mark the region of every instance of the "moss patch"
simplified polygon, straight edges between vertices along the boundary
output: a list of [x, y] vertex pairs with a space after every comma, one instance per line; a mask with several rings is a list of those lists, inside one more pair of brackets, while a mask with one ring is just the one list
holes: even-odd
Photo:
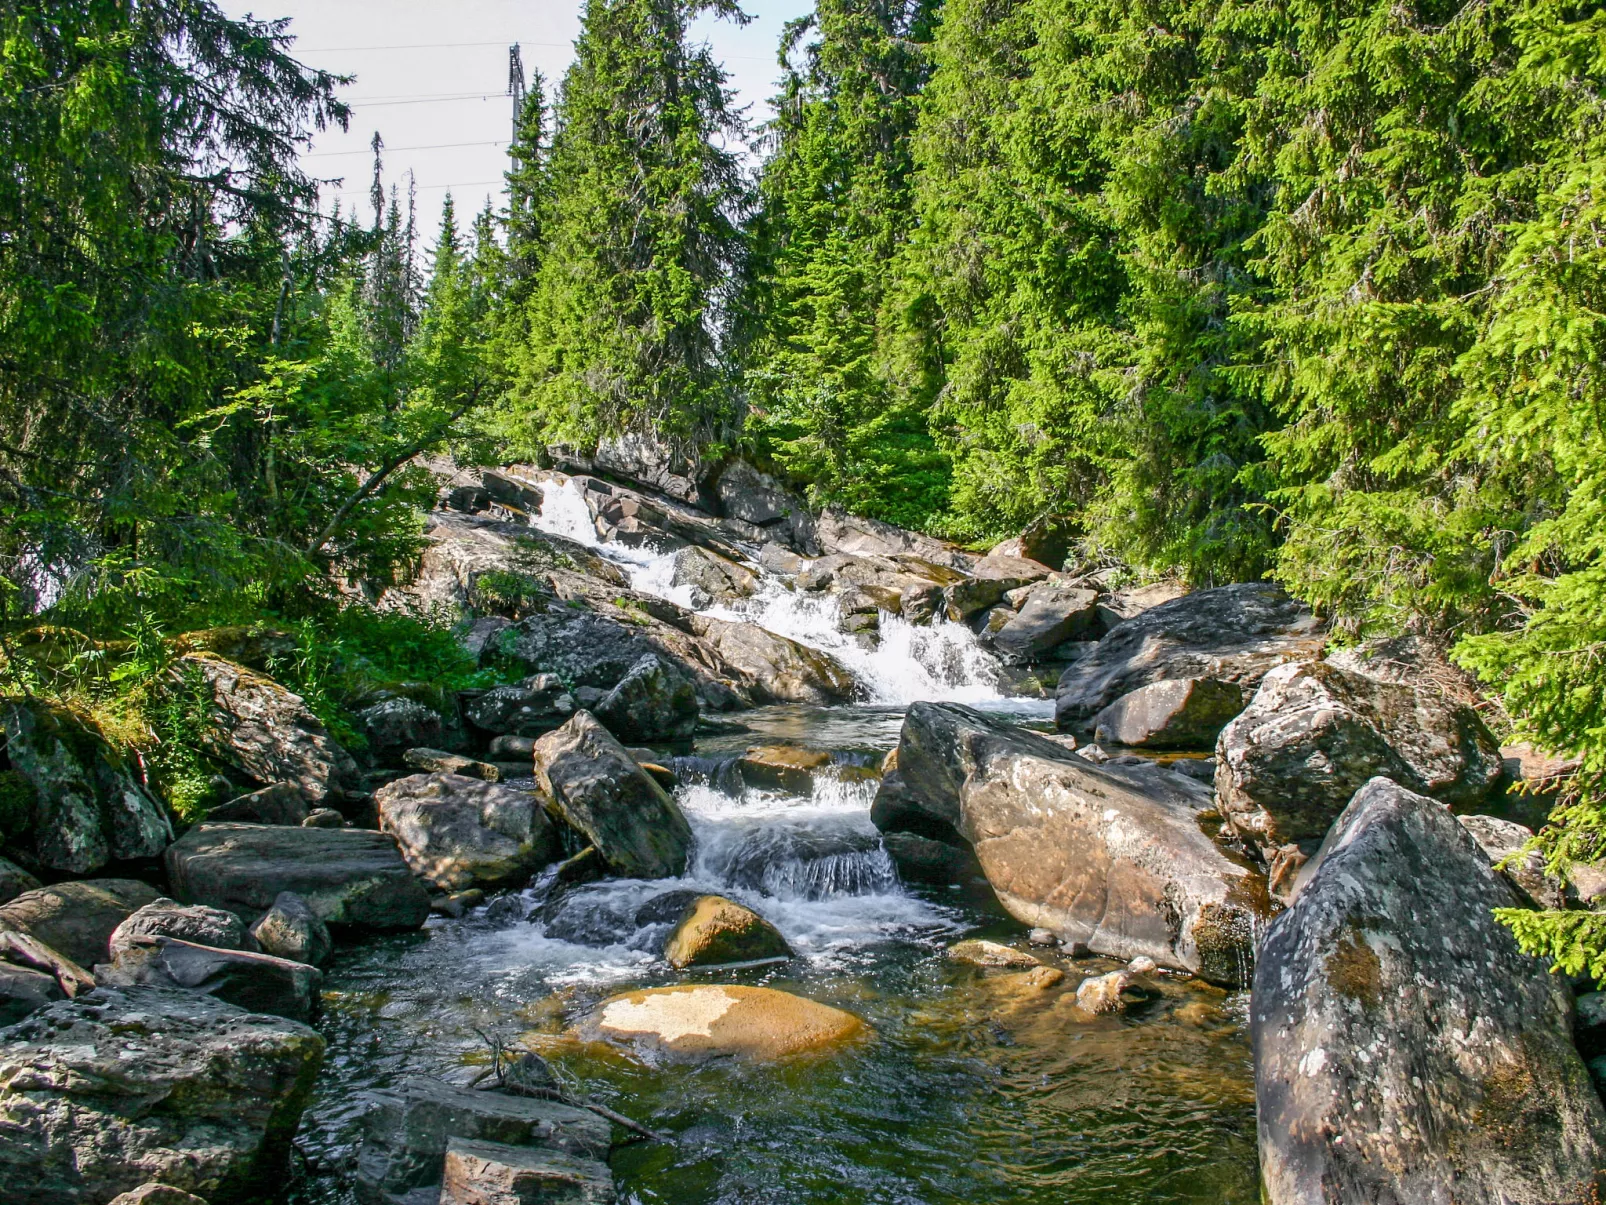
[[1327, 956], [1324, 966], [1325, 976], [1335, 991], [1347, 998], [1356, 1001], [1369, 1010], [1380, 1005], [1382, 998], [1382, 968], [1380, 959], [1368, 942], [1359, 926], [1352, 921], [1341, 934], [1334, 950]]

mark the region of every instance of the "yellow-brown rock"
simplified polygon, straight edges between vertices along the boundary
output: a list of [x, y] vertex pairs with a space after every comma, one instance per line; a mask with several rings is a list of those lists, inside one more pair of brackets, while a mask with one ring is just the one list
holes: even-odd
[[779, 931], [769, 922], [741, 904], [719, 895], [705, 895], [690, 901], [665, 943], [664, 957], [676, 968], [749, 962], [791, 957], [793, 952]]
[[867, 1032], [865, 1022], [850, 1013], [775, 989], [730, 985], [684, 985], [629, 992], [602, 1002], [577, 1029], [582, 1039], [609, 1041], [645, 1056], [695, 1060], [728, 1057], [768, 1060], [833, 1047]]

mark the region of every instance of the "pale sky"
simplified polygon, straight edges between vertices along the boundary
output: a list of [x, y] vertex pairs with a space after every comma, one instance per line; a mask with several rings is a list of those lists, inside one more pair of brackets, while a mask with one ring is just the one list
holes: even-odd
[[[329, 131], [319, 137], [302, 166], [318, 178], [345, 177], [342, 185], [325, 188], [325, 208], [336, 194], [347, 213], [355, 205], [366, 219], [371, 171], [370, 141], [376, 128], [384, 138], [385, 181], [402, 185], [409, 168], [417, 180], [420, 224], [427, 244], [436, 232], [441, 201], [450, 187], [463, 225], [491, 193], [499, 199], [511, 122], [511, 102], [506, 94], [509, 44], [519, 42], [526, 70], [539, 69], [554, 89], [570, 59], [579, 27], [581, 0], [220, 0], [220, 7], [231, 16], [290, 17], [296, 56], [309, 65], [357, 77], [341, 93], [354, 107], [349, 132]], [[744, 28], [704, 18], [695, 25], [696, 37], [712, 45], [754, 126], [771, 116], [767, 102], [779, 73], [775, 57], [784, 21], [812, 10], [812, 0], [745, 0], [742, 7], [755, 19]]]

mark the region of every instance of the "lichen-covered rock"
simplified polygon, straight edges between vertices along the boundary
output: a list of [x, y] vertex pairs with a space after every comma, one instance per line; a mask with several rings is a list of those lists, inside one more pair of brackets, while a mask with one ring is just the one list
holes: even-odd
[[1079, 639], [1090, 632], [1096, 619], [1097, 595], [1094, 591], [1054, 582], [1045, 582], [1033, 590], [1015, 614], [1007, 619], [985, 640], [999, 656], [1009, 664], [1024, 665], [1052, 653], [1066, 642]]
[[1526, 827], [1497, 817], [1481, 815], [1461, 815], [1456, 818], [1473, 837], [1490, 861], [1532, 906], [1543, 909], [1560, 909], [1567, 906], [1566, 884], [1547, 872], [1544, 855], [1538, 850], [1522, 851], [1535, 834]]
[[692, 842], [691, 828], [676, 802], [646, 773], [615, 738], [589, 712], [581, 710], [562, 728], [539, 739], [534, 747], [533, 760], [538, 784], [565, 821], [586, 836], [615, 874], [645, 878], [675, 877], [684, 873]]
[[84, 968], [108, 959], [110, 938], [119, 926], [135, 912], [160, 898], [159, 893], [141, 881], [117, 879], [102, 879], [65, 882], [29, 891], [0, 906], [0, 928], [27, 934]]
[[717, 895], [701, 895], [689, 902], [665, 941], [664, 956], [671, 966], [681, 969], [688, 967], [750, 962], [793, 957], [793, 951], [776, 927], [752, 910], [725, 897]]
[[211, 705], [203, 739], [209, 752], [261, 783], [293, 782], [297, 785], [313, 804], [357, 784], [358, 772], [356, 764], [299, 696], [262, 674], [209, 654], [193, 653], [180, 658], [173, 671], [179, 682], [196, 675], [209, 692]]
[[1056, 722], [1061, 729], [1076, 729], [1121, 696], [1149, 683], [1174, 678], [1209, 678], [1237, 684], [1247, 695], [1270, 669], [1285, 662], [1310, 658], [1320, 653], [1324, 639], [1318, 622], [1308, 610], [1274, 586], [1260, 582], [1200, 590], [1150, 608], [1112, 628], [1091, 652], [1066, 668], [1056, 690]]
[[395, 836], [402, 855], [413, 872], [440, 891], [453, 892], [476, 886], [522, 886], [537, 868], [552, 860], [559, 853], [557, 836], [545, 811], [531, 793], [455, 774], [416, 774], [384, 785], [375, 795], [381, 830]]
[[272, 906], [251, 928], [251, 935], [265, 953], [281, 958], [314, 966], [321, 964], [332, 950], [332, 940], [326, 925], [304, 900], [293, 892], [280, 892]]
[[168, 988], [100, 988], [74, 1000], [51, 1003], [0, 1036], [0, 1178], [7, 1198], [32, 1205], [98, 1205], [154, 1179], [218, 1202], [248, 1200], [282, 1182], [288, 1150], [322, 1061], [325, 1042], [314, 1030], [296, 1022], [244, 1011], [205, 995]]
[[379, 930], [416, 929], [429, 915], [428, 893], [404, 861], [393, 836], [371, 830], [202, 823], [169, 848], [164, 861], [175, 892], [183, 900], [226, 909], [252, 921], [273, 905], [280, 892], [290, 891], [302, 897], [326, 924]]
[[114, 930], [109, 941], [109, 956], [114, 961], [123, 949], [143, 939], [165, 936], [216, 948], [236, 950], [254, 948], [254, 943], [240, 917], [226, 910], [196, 904], [186, 905], [163, 896], [134, 912]]
[[441, 715], [432, 708], [412, 698], [399, 696], [381, 700], [360, 711], [357, 718], [367, 739], [368, 755], [379, 764], [393, 764], [393, 759], [407, 748], [438, 745], [443, 740], [444, 726]]
[[617, 1198], [608, 1164], [596, 1159], [585, 1159], [555, 1151], [517, 1147], [454, 1137], [447, 1145], [439, 1205], [613, 1205]]
[[683, 740], [690, 737], [697, 727], [699, 712], [696, 688], [692, 679], [658, 656], [649, 654], [641, 658], [595, 708], [593, 714], [621, 741]]
[[483, 731], [499, 735], [513, 735], [532, 738], [560, 726], [573, 711], [574, 705], [561, 680], [553, 674], [533, 675], [523, 686], [506, 685], [495, 687], [470, 700], [465, 707], [466, 719]]
[[693, 1061], [727, 1057], [767, 1060], [829, 1048], [864, 1034], [865, 1023], [847, 1012], [775, 989], [729, 985], [683, 985], [632, 991], [603, 1001], [576, 1029], [582, 1039], [607, 1041], [645, 1057]]
[[140, 936], [129, 939], [118, 948], [111, 963], [96, 966], [96, 979], [103, 987], [170, 986], [206, 994], [255, 1013], [265, 1013], [304, 1022], [311, 1019], [318, 1010], [321, 972], [309, 965], [251, 951], [216, 948], [163, 936]]
[[1379, 777], [1358, 790], [1308, 867], [1292, 906], [1273, 922], [1260, 949], [1251, 1004], [1263, 1186], [1267, 1205], [1330, 1205], [1390, 1201], [1443, 1205], [1537, 1205], [1590, 1199], [1591, 1186], [1606, 1163], [1606, 1115], [1572, 1042], [1570, 989], [1538, 959], [1524, 954], [1492, 910], [1519, 904], [1513, 889], [1494, 873], [1471, 836], [1440, 803]]
[[1258, 845], [1274, 868], [1274, 888], [1287, 891], [1291, 874], [1316, 847], [1355, 792], [1372, 777], [1381, 775], [1454, 806], [1474, 806], [1485, 798], [1503, 773], [1498, 746], [1474, 710], [1434, 689], [1370, 677], [1321, 661], [1287, 663], [1268, 672], [1247, 708], [1222, 731], [1217, 748], [1216, 787], [1222, 815], [1235, 832]]
[[1096, 766], [1063, 744], [955, 704], [916, 703], [907, 711], [897, 752], [897, 769], [884, 777], [871, 817], [883, 831], [907, 831], [969, 844], [1002, 905], [1024, 924], [1049, 929], [1067, 944], [1082, 943], [1095, 952], [1123, 958], [1141, 956], [1224, 983], [1237, 986], [1253, 963], [1255, 933], [1274, 907], [1261, 874], [1229, 856], [1200, 826], [1212, 800], [1204, 784], [1149, 764]]
[[157, 857], [174, 836], [167, 813], [143, 786], [139, 775], [93, 728], [66, 710], [41, 704], [0, 704], [0, 729], [12, 769], [33, 791], [31, 814], [22, 816], [14, 842], [34, 864], [49, 870], [81, 875], [93, 873], [114, 859], [135, 860]]
[[739, 674], [757, 701], [774, 703], [791, 702], [826, 704], [847, 701], [857, 692], [857, 685], [851, 674], [834, 659], [828, 655], [754, 625], [698, 615], [692, 620], [694, 632]]
[[1092, 721], [1095, 739], [1102, 743], [1154, 749], [1212, 749], [1222, 728], [1243, 710], [1244, 700], [1238, 685], [1209, 679], [1169, 679], [1142, 687], [1125, 695], [1098, 713]]
[[422, 1199], [435, 1200], [433, 1192], [415, 1195], [442, 1183], [447, 1148], [453, 1138], [538, 1148], [589, 1159], [606, 1159], [610, 1144], [609, 1124], [593, 1113], [557, 1102], [461, 1089], [423, 1077], [407, 1080], [396, 1088], [370, 1094], [371, 1107], [364, 1119], [364, 1140], [359, 1153], [353, 1190], [360, 1205], [410, 1205]]

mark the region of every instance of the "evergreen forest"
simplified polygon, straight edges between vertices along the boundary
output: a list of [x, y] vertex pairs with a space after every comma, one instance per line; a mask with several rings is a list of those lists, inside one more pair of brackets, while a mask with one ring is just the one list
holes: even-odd
[[[183, 714], [139, 693], [158, 678], [162, 634], [268, 617], [303, 634], [285, 673], [320, 707], [337, 664], [427, 663], [439, 682], [478, 680], [440, 627], [350, 603], [362, 585], [405, 579], [424, 547], [419, 513], [435, 501], [429, 457], [492, 465], [642, 435], [693, 463], [740, 455], [806, 492], [810, 501], [986, 549], [1045, 515], [1066, 517], [1083, 561], [1201, 586], [1270, 579], [1316, 608], [1345, 639], [1411, 632], [1439, 642], [1484, 685], [1501, 734], [1583, 760], [1541, 843], [1557, 870], [1606, 854], [1606, 5], [1550, 0], [823, 0], [778, 46], [775, 118], [751, 126], [711, 51], [687, 34], [699, 15], [745, 20], [733, 0], [588, 0], [568, 73], [530, 88], [501, 199], [475, 214], [447, 208], [428, 246], [406, 181], [389, 178], [377, 134], [368, 209], [330, 213], [297, 157], [317, 130], [350, 122], [339, 77], [302, 66], [287, 22], [229, 19], [209, 0], [0, 0], [0, 626], [7, 691], [46, 692], [93, 674], [108, 719], [176, 733]], [[1568, 970], [1606, 979], [1606, 913], [1512, 912], [1519, 939]], [[184, 782], [182, 742], [171, 740], [164, 772]]]

